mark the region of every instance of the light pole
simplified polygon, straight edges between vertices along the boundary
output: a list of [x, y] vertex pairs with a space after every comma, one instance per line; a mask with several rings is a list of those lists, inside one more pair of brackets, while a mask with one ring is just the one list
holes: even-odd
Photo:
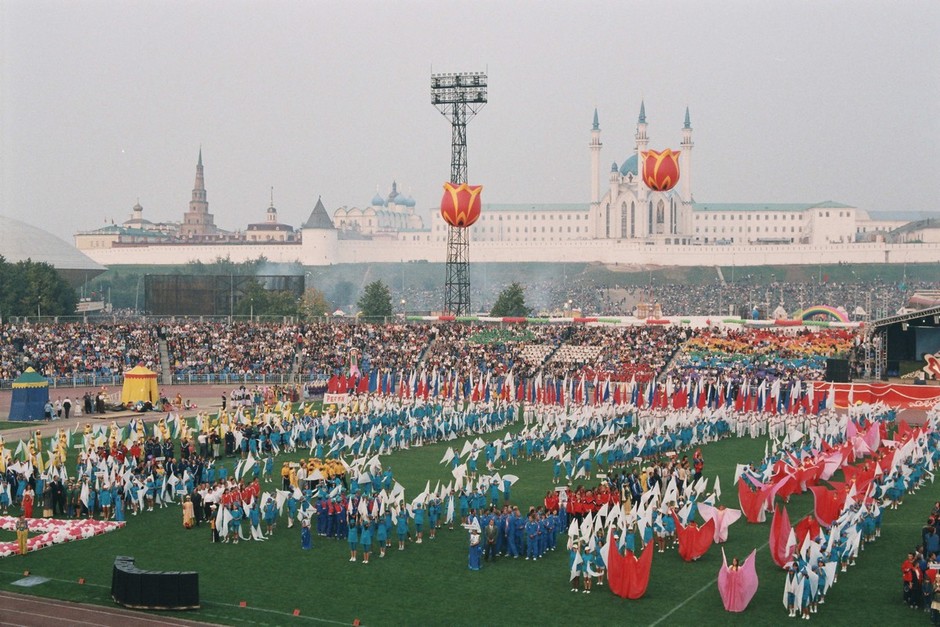
[[[487, 101], [487, 76], [484, 72], [435, 74], [431, 78], [431, 102], [452, 124], [452, 142], [450, 182], [456, 185], [468, 182], [466, 124], [480, 111]], [[448, 313], [459, 316], [471, 314], [469, 267], [469, 238], [466, 229], [450, 226], [448, 232], [444, 309]]]
[[723, 287], [720, 280], [716, 279], [716, 283], [718, 291], [718, 316], [724, 315], [723, 308]]
[[[765, 313], [766, 319], [770, 319], [770, 291], [769, 286], [765, 293]], [[775, 280], [775, 274], [771, 274], [771, 285]]]
[[139, 275], [136, 287], [135, 294], [135, 314], [139, 313], [139, 309], [138, 305], [139, 301], [139, 295], [140, 285], [144, 275]]

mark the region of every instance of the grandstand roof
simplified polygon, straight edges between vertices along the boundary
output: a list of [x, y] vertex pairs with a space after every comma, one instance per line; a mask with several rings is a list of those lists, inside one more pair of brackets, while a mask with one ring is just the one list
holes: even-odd
[[[918, 310], [874, 320], [869, 325], [876, 329], [882, 327], [886, 327], [895, 324], [903, 323], [921, 319], [927, 321], [932, 318], [940, 318], [940, 306]], [[936, 326], [936, 321], [933, 326]]]
[[0, 216], [0, 253], [8, 263], [30, 260], [50, 264], [73, 285], [77, 285], [88, 279], [100, 274], [107, 269], [91, 259], [69, 243], [42, 229], [5, 216]]

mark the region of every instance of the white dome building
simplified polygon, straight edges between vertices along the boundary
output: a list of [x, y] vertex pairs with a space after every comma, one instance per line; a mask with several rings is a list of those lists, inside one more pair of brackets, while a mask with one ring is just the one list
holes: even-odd
[[105, 267], [94, 261], [69, 243], [44, 230], [6, 216], [0, 216], [0, 255], [8, 262], [15, 263], [21, 261], [43, 262], [52, 265], [71, 285], [76, 286], [106, 271]]

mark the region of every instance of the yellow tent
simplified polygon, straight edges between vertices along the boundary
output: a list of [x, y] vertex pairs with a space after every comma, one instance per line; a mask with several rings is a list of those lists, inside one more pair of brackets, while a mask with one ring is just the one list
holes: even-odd
[[126, 404], [141, 401], [156, 403], [159, 399], [159, 393], [157, 379], [157, 374], [144, 366], [139, 365], [124, 374], [124, 380], [122, 392], [122, 403]]

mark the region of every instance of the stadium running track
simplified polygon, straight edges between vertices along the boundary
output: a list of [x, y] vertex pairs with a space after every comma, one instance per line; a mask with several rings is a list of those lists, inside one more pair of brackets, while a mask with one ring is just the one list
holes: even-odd
[[131, 624], [144, 627], [171, 626], [181, 626], [206, 627], [207, 623], [187, 621], [166, 617], [153, 617], [149, 615], [116, 608], [88, 605], [65, 601], [60, 601], [0, 591], [0, 626], [42, 627], [67, 625], [124, 626]]

